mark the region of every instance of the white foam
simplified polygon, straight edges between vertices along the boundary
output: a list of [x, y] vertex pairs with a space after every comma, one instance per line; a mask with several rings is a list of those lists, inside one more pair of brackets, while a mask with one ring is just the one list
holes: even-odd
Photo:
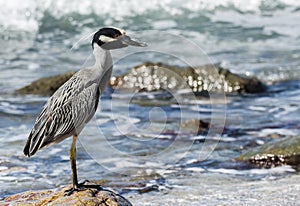
[[8, 167], [6, 166], [0, 166], [0, 172], [4, 172], [3, 171], [8, 169]]
[[282, 166], [280, 167], [276, 167], [269, 169], [255, 169], [245, 170], [227, 169], [223, 168], [215, 169], [208, 169], [208, 171], [216, 173], [230, 174], [235, 175], [271, 175], [282, 174], [288, 172], [295, 172], [295, 170], [290, 166]]
[[259, 137], [265, 137], [269, 135], [276, 134], [282, 135], [285, 136], [293, 136], [298, 135], [298, 130], [287, 129], [283, 128], [273, 128], [275, 129], [265, 128], [267, 129], [262, 129], [258, 134]]
[[171, 20], [160, 20], [162, 21], [157, 21], [152, 23], [152, 27], [155, 29], [167, 29], [172, 28], [177, 26], [177, 23], [175, 21]]
[[0, 181], [14, 181], [18, 178], [15, 177], [9, 176], [0, 176]]
[[[300, 6], [300, 1], [294, 0], [279, 0], [275, 2], [271, 0], [251, 0], [246, 2], [238, 0], [217, 0], [213, 1], [209, 0], [195, 0], [191, 1], [181, 0], [172, 1], [168, 0], [161, 0], [145, 1], [141, 4], [140, 0], [105, 1], [98, 3], [92, 0], [87, 0], [83, 1], [77, 0], [73, 1], [63, 0], [58, 1], [54, 0], [48, 0], [44, 1], [40, 0], [23, 0], [21, 4], [19, 0], [12, 0], [8, 1], [4, 0], [0, 0], [0, 25], [5, 29], [22, 30], [30, 32], [38, 31], [39, 22], [43, 17], [46, 11], [58, 19], [61, 17], [68, 14], [76, 13], [82, 15], [96, 14], [96, 15], [105, 17], [107, 23], [112, 22], [111, 19], [119, 20], [124, 20], [124, 18], [138, 15], [142, 15], [149, 11], [160, 11], [172, 15], [179, 15], [186, 11], [197, 12], [205, 10], [210, 11], [220, 7], [231, 8], [235, 8], [244, 12], [249, 11], [256, 12], [260, 10], [262, 4], [276, 9], [276, 6], [281, 4], [295, 7]], [[168, 28], [176, 26], [176, 23], [172, 21], [157, 21], [153, 26], [157, 28]], [[226, 16], [223, 12], [222, 17], [226, 22]], [[248, 21], [257, 21], [251, 17]], [[237, 21], [239, 18], [235, 18]]]
[[191, 168], [186, 168], [187, 171], [196, 172], [205, 172], [205, 169], [197, 167], [189, 167]]
[[262, 106], [258, 106], [254, 105], [256, 106], [249, 106], [250, 111], [251, 110], [258, 111], [263, 111], [261, 112], [266, 111], [266, 107]]
[[24, 112], [16, 106], [8, 102], [0, 102], [0, 111], [4, 112], [5, 113], [13, 114], [18, 115], [24, 114]]
[[219, 141], [228, 142], [232, 142], [236, 141], [236, 138], [230, 137], [223, 135], [222, 137], [218, 136], [207, 136], [200, 135], [192, 137], [190, 139], [195, 141], [196, 140], [212, 140]]
[[38, 21], [36, 21], [37, 9], [37, 3], [33, 0], [25, 0], [21, 3], [17, 0], [13, 0], [9, 1], [1, 0], [0, 3], [0, 24], [4, 29], [9, 28], [16, 30], [33, 31], [37, 31], [38, 29]]

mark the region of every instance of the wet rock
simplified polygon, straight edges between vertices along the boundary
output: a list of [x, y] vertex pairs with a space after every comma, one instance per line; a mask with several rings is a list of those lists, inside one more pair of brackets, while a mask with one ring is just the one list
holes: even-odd
[[43, 205], [67, 205], [65, 206], [72, 205], [88, 205], [111, 206], [131, 206], [132, 204], [122, 196], [113, 192], [109, 190], [92, 189], [76, 192], [69, 196], [65, 196], [65, 190], [70, 189], [70, 185], [69, 187], [65, 187], [57, 189], [49, 190], [33, 191], [29, 191], [13, 195], [4, 199], [0, 205], [36, 205], [34, 206]]
[[73, 71], [62, 74], [50, 77], [47, 77], [39, 79], [31, 83], [31, 84], [17, 90], [16, 91], [17, 94], [33, 94], [38, 95], [49, 96], [53, 94], [56, 90], [70, 78], [76, 73]]
[[[257, 93], [266, 91], [266, 87], [262, 82], [255, 78], [245, 77], [235, 74], [221, 67], [217, 67], [213, 65], [207, 65], [194, 68], [188, 67], [180, 67], [167, 65], [159, 63], [153, 63], [149, 62], [137, 66], [121, 76], [111, 78], [109, 85], [113, 88], [129, 92], [140, 92], [147, 91], [145, 92], [162, 91], [174, 91], [184, 89], [191, 89], [196, 95], [207, 96], [207, 92], [224, 92], [228, 93], [232, 92], [245, 93]], [[19, 94], [52, 95], [60, 86], [72, 76], [75, 72], [73, 71], [60, 75], [38, 79], [29, 85], [15, 91]]]
[[182, 123], [180, 128], [184, 131], [189, 132], [197, 132], [197, 135], [207, 135], [208, 132], [211, 126], [210, 122], [208, 122], [201, 120], [195, 119], [193, 119]]
[[[112, 188], [116, 191], [122, 194], [129, 193], [140, 193], [140, 194], [154, 191], [158, 191], [160, 187], [166, 188], [166, 182], [165, 178], [160, 175], [156, 173], [150, 173], [143, 172], [137, 176], [135, 175], [124, 176], [121, 181], [115, 181], [117, 180], [102, 182], [104, 181], [93, 181], [94, 183]], [[130, 171], [128, 171], [128, 174], [130, 174]]]
[[110, 82], [110, 86], [116, 89], [133, 92], [150, 91], [171, 91], [191, 88], [194, 93], [202, 95], [206, 92], [227, 92], [225, 93], [236, 92], [257, 93], [266, 91], [266, 86], [256, 78], [244, 77], [232, 73], [228, 70], [221, 67], [217, 67], [213, 65], [207, 65], [194, 68], [190, 67], [180, 67], [167, 65], [160, 63], [153, 63], [149, 62], [137, 66], [133, 68], [128, 72], [121, 76], [113, 77]]
[[247, 161], [260, 167], [268, 168], [282, 165], [286, 165], [286, 164], [294, 166], [300, 166], [300, 136], [296, 136], [294, 137], [287, 137], [283, 139], [277, 139], [273, 141], [253, 149], [251, 149], [243, 154], [236, 160]]

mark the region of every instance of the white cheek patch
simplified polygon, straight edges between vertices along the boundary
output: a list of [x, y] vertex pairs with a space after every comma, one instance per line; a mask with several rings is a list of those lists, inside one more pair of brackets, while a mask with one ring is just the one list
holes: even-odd
[[106, 43], [109, 42], [115, 41], [117, 39], [112, 38], [102, 35], [100, 35], [99, 40]]

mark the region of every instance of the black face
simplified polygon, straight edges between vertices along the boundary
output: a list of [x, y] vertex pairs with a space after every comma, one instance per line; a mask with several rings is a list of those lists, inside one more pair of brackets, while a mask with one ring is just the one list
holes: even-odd
[[112, 28], [101, 28], [100, 30], [95, 33], [93, 37], [92, 45], [92, 47], [94, 43], [96, 43], [100, 46], [101, 46], [107, 42], [103, 42], [99, 39], [101, 35], [103, 35], [107, 37], [114, 38], [116, 38], [122, 35], [122, 34], [118, 29]]

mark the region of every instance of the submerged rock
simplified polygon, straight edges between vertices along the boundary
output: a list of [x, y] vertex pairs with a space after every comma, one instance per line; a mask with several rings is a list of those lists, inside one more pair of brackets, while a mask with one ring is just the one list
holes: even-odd
[[0, 205], [36, 205], [34, 206], [42, 205], [67, 205], [65, 206], [72, 205], [89, 205], [110, 206], [131, 206], [132, 204], [122, 196], [113, 192], [113, 191], [108, 190], [90, 189], [82, 191], [76, 192], [69, 196], [65, 196], [65, 191], [71, 187], [64, 187], [64, 188], [49, 190], [33, 191], [29, 191], [13, 195], [4, 199]]
[[180, 126], [183, 131], [192, 132], [198, 132], [195, 134], [200, 135], [207, 135], [211, 126], [210, 122], [208, 122], [201, 120], [195, 119], [193, 119], [182, 123]]
[[295, 137], [287, 137], [283, 139], [279, 139], [250, 150], [241, 155], [237, 160], [245, 161], [249, 161], [249, 162], [258, 166], [268, 168], [276, 166], [285, 165], [300, 166], [300, 136]]
[[211, 92], [224, 92], [228, 93], [233, 92], [237, 92], [256, 93], [263, 92], [267, 89], [264, 84], [256, 78], [244, 77], [232, 73], [228, 70], [221, 67], [217, 67], [213, 65], [207, 65], [193, 68], [191, 67], [180, 67], [167, 65], [160, 63], [153, 63], [149, 62], [137, 66], [133, 68], [128, 72], [121, 76], [113, 77], [110, 82], [110, 86], [116, 89], [133, 92], [148, 91], [171, 91], [191, 88], [194, 93]]
[[31, 94], [48, 96], [52, 95], [56, 90], [70, 78], [77, 72], [72, 71], [63, 74], [50, 77], [47, 77], [39, 79], [31, 83], [31, 84], [17, 90], [16, 91], [17, 94]]

